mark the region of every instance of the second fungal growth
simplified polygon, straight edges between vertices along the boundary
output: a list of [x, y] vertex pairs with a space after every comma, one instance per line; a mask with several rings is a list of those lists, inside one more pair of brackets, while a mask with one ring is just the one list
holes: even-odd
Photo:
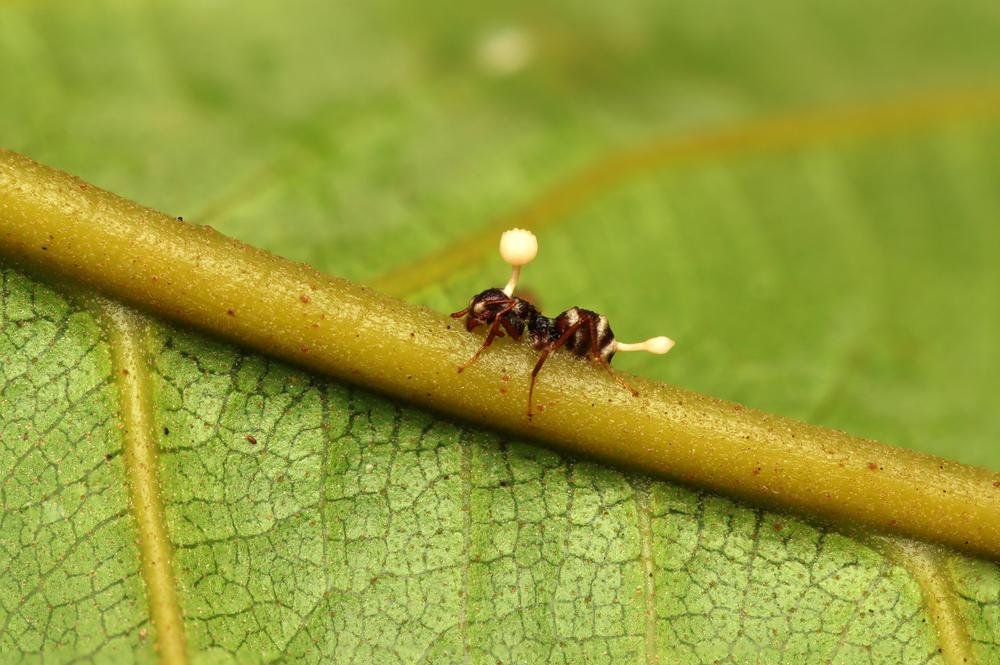
[[502, 258], [513, 267], [510, 279], [504, 289], [494, 288], [486, 289], [472, 298], [468, 306], [450, 315], [454, 318], [465, 318], [466, 330], [471, 331], [482, 325], [489, 326], [483, 344], [467, 362], [458, 368], [459, 373], [472, 365], [495, 339], [506, 334], [518, 341], [526, 334], [533, 348], [541, 352], [531, 373], [528, 402], [528, 417], [532, 417], [532, 398], [537, 376], [550, 354], [562, 346], [578, 357], [587, 359], [604, 367], [617, 382], [637, 397], [638, 392], [614, 373], [609, 364], [616, 352], [643, 351], [659, 354], [667, 353], [674, 345], [674, 341], [666, 337], [655, 337], [640, 343], [621, 343], [616, 340], [605, 315], [574, 306], [553, 318], [546, 317], [530, 302], [514, 295], [522, 267], [535, 258], [538, 248], [537, 240], [532, 232], [521, 229], [513, 229], [502, 233], [499, 247]]

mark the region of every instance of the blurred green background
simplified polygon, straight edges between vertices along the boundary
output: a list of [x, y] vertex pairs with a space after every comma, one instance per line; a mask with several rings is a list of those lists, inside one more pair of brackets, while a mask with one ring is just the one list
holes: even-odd
[[[578, 305], [605, 312], [622, 340], [667, 333], [679, 342], [667, 358], [621, 357], [618, 367], [774, 411], [1000, 470], [998, 380], [1000, 143], [995, 116], [1000, 69], [1000, 4], [990, 0], [868, 3], [855, 1], [470, 3], [406, 2], [88, 2], [7, 0], [0, 5], [0, 127], [5, 145], [137, 200], [335, 274], [380, 285], [444, 312], [458, 309], [470, 294], [506, 278], [489, 238], [501, 219], [537, 224], [542, 250], [523, 281], [547, 312]], [[785, 132], [803, 117], [828, 119], [782, 145], [695, 151], [695, 158], [630, 164], [629, 151], [676, 142], [700, 145], [728, 132], [754, 132], [761, 122]], [[576, 184], [565, 210], [525, 220], [516, 216], [553, 188], [603, 166], [627, 171], [607, 186]], [[468, 238], [475, 239], [460, 266], [420, 285], [391, 276], [436, 254], [455, 257]], [[899, 118], [866, 131], [835, 131], [836, 119], [890, 106]], [[925, 117], [928, 104], [947, 113]]]

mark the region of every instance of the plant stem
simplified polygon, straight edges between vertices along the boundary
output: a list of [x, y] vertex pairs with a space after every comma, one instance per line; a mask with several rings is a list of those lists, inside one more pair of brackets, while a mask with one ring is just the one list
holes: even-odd
[[634, 398], [598, 369], [562, 353], [554, 354], [540, 376], [535, 398], [540, 411], [531, 420], [526, 416], [527, 378], [536, 356], [525, 344], [498, 344], [461, 375], [455, 369], [476, 351], [482, 339], [440, 314], [408, 304], [230, 239], [209, 228], [185, 223], [119, 197], [9, 151], [0, 151], [0, 257], [49, 276], [66, 278], [147, 311], [314, 370], [468, 420], [546, 442], [567, 451], [846, 526], [858, 525], [945, 544], [1000, 560], [1000, 474], [779, 417], [672, 386], [629, 377], [642, 394]]

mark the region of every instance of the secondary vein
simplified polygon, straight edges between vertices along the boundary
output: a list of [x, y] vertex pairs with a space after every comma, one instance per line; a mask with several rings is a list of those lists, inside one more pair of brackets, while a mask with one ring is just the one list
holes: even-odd
[[380, 276], [369, 282], [377, 290], [396, 296], [404, 296], [440, 282], [495, 250], [496, 239], [503, 230], [514, 227], [528, 227], [535, 231], [565, 220], [569, 214], [629, 179], [659, 169], [680, 164], [737, 157], [748, 154], [809, 146], [842, 138], [898, 133], [978, 117], [990, 117], [1000, 113], [1000, 90], [944, 91], [849, 107], [808, 111], [750, 121], [730, 127], [683, 135], [655, 137], [641, 145], [607, 152], [570, 177], [547, 188], [522, 208], [493, 220], [480, 230], [459, 239], [438, 251]]
[[141, 344], [143, 324], [138, 315], [110, 302], [102, 301], [100, 308], [110, 333], [113, 369], [120, 396], [121, 419], [124, 426], [124, 460], [131, 498], [130, 506], [137, 526], [141, 558], [142, 576], [146, 584], [150, 615], [156, 631], [156, 642], [161, 662], [170, 665], [187, 664], [187, 647], [182, 614], [178, 598], [176, 581], [172, 569], [172, 555], [160, 493], [156, 443], [152, 413], [148, 370]]
[[977, 662], [959, 605], [959, 599], [950, 579], [943, 553], [940, 549], [929, 544], [897, 538], [878, 538], [876, 545], [886, 556], [905, 568], [921, 588], [924, 602], [934, 626], [942, 656], [947, 665], [973, 665]]
[[659, 651], [657, 635], [657, 610], [655, 581], [654, 538], [652, 523], [654, 497], [648, 484], [639, 485], [633, 480], [633, 485], [636, 495], [636, 506], [640, 540], [640, 555], [644, 585], [645, 618], [644, 637], [645, 661], [646, 665], [656, 665], [659, 661]]

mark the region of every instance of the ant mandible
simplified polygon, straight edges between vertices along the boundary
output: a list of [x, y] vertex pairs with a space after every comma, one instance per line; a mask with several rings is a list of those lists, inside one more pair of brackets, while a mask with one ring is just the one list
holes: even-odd
[[474, 296], [467, 307], [450, 315], [454, 318], [464, 318], [467, 332], [484, 325], [489, 327], [482, 345], [468, 361], [458, 368], [458, 373], [472, 365], [497, 337], [503, 337], [505, 333], [516, 341], [520, 341], [526, 332], [533, 348], [541, 353], [531, 373], [528, 401], [528, 417], [532, 418], [532, 399], [537, 376], [550, 354], [561, 347], [580, 357], [603, 366], [620, 385], [637, 397], [638, 392], [613, 372], [610, 363], [615, 353], [621, 351], [645, 351], [662, 355], [674, 347], [674, 341], [666, 337], [655, 337], [640, 343], [621, 343], [616, 340], [605, 315], [577, 307], [566, 310], [553, 319], [545, 316], [529, 301], [513, 295], [523, 266], [534, 259], [538, 250], [537, 238], [531, 232], [523, 229], [512, 229], [501, 234], [500, 255], [512, 268], [511, 278], [503, 289], [489, 288]]

